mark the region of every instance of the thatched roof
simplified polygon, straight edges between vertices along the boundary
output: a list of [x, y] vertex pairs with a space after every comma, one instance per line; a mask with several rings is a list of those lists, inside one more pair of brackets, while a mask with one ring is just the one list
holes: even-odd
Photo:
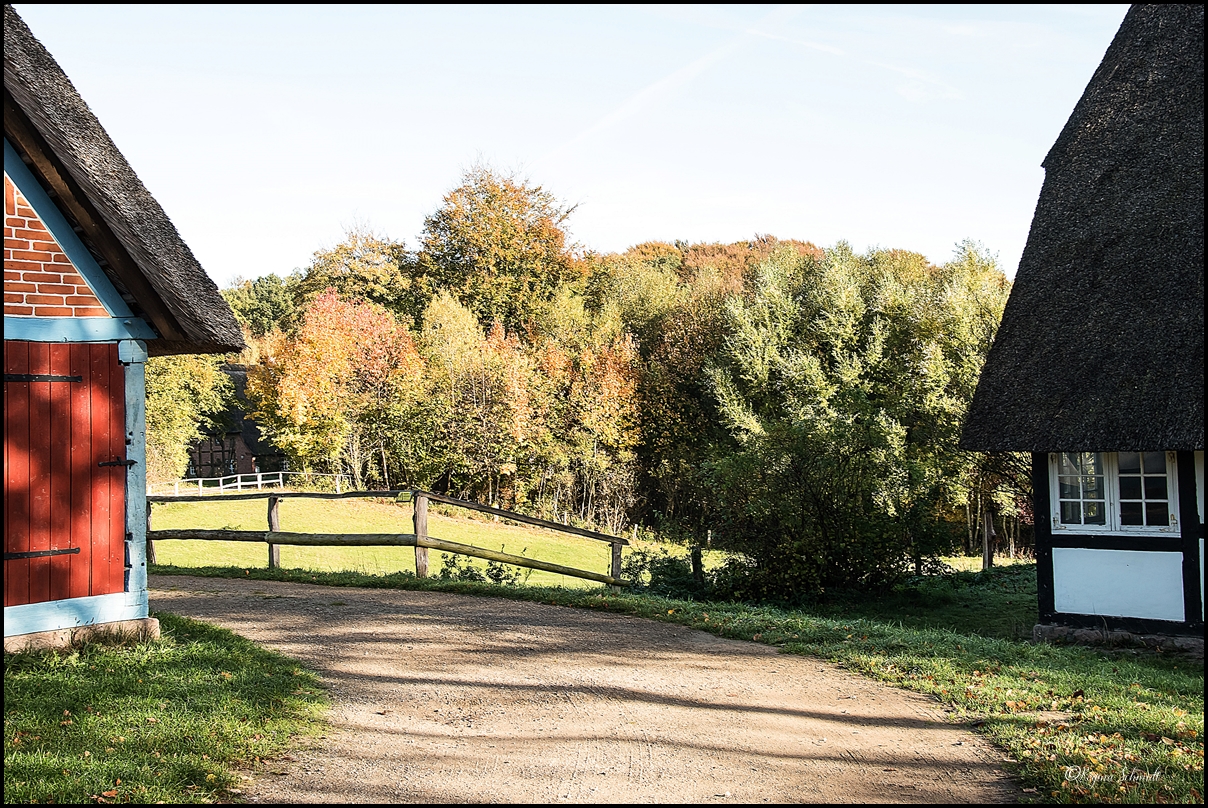
[[964, 428], [962, 447], [980, 451], [1141, 450], [1187, 450], [1204, 448], [1204, 287], [1204, 82], [1202, 5], [1133, 5], [1043, 166], [1047, 172], [1015, 283]]
[[244, 346], [241, 330], [230, 309], [155, 199], [151, 196], [57, 63], [8, 4], [4, 8], [4, 133], [71, 222], [104, 271], [134, 311], [148, 321], [162, 338], [147, 343], [151, 354], [230, 352]]

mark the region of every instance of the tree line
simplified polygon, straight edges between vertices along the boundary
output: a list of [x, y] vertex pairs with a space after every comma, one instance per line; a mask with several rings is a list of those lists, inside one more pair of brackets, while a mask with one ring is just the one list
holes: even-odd
[[[417, 248], [359, 227], [297, 272], [236, 282], [222, 292], [246, 331], [250, 414], [296, 468], [351, 474], [356, 487], [423, 487], [551, 518], [621, 531], [640, 523], [666, 538], [734, 550], [741, 594], [820, 593], [833, 587], [880, 587], [971, 541], [983, 510], [992, 509], [1005, 535], [1026, 520], [1027, 476], [1017, 457], [975, 455], [957, 450], [959, 429], [1010, 289], [1008, 281], [985, 250], [967, 241], [940, 267], [913, 252], [875, 249], [859, 255], [843, 242], [828, 248], [765, 236], [733, 244], [644, 243], [622, 253], [598, 254], [572, 243], [565, 225], [572, 210], [538, 185], [476, 166], [426, 220]], [[181, 444], [227, 394], [211, 361], [191, 358], [148, 365], [148, 395], [176, 401], [177, 417], [149, 430], [163, 474], [183, 472]]]

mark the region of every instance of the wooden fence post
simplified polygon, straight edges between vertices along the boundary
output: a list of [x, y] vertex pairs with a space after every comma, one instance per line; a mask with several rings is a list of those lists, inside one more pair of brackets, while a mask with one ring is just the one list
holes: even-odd
[[690, 557], [692, 576], [695, 583], [699, 586], [704, 586], [703, 564], [702, 549], [698, 546], [692, 548], [690, 552]]
[[[146, 538], [146, 564], [157, 564], [154, 543], [150, 538]], [[152, 503], [148, 502], [146, 512], [146, 528], [148, 537], [152, 528]]]
[[993, 524], [993, 515], [988, 502], [983, 510], [983, 557], [982, 570], [993, 568], [994, 546], [997, 536]]
[[420, 540], [427, 538], [427, 512], [428, 498], [417, 492], [413, 496], [413, 519], [414, 531], [417, 541], [415, 548], [416, 578], [425, 578], [428, 574], [428, 547], [420, 547]]
[[[268, 529], [271, 533], [280, 531], [279, 518], [279, 497], [271, 496], [268, 499], [268, 509], [267, 513], [268, 521]], [[279, 545], [270, 543], [268, 546], [268, 568], [273, 569], [280, 568]]]
[[[611, 542], [611, 557], [610, 574], [615, 579], [620, 579], [621, 575], [622, 551], [622, 545], [618, 542]], [[615, 592], [621, 592], [621, 587], [613, 585], [612, 590]]]

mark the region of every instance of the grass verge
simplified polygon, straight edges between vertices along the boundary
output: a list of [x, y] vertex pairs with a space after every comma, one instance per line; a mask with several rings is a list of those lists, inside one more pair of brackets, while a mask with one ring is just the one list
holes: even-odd
[[839, 594], [832, 601], [811, 608], [810, 614], [841, 620], [859, 617], [873, 621], [900, 625], [906, 629], [940, 629], [960, 633], [1005, 639], [1028, 640], [1039, 618], [1035, 567], [1033, 563], [998, 567], [984, 573], [979, 569], [913, 578], [909, 584], [876, 598]]
[[[491, 596], [610, 611], [694, 627], [725, 637], [768, 643], [790, 653], [822, 657], [871, 678], [936, 697], [952, 711], [955, 720], [967, 722], [1004, 750], [1004, 765], [1019, 776], [1028, 799], [1047, 802], [1203, 802], [1204, 664], [1181, 656], [1032, 643], [993, 633], [1015, 629], [966, 619], [959, 599], [902, 594], [913, 602], [910, 621], [893, 619], [891, 605], [840, 602], [818, 612], [741, 604], [672, 600], [643, 595], [527, 586], [508, 587], [395, 574], [384, 576], [289, 569], [193, 568], [156, 567], [151, 573], [234, 577], [331, 585], [439, 591]], [[1014, 591], [1035, 585], [1034, 566], [1020, 565], [987, 573], [962, 573], [970, 580], [953, 585], [987, 597], [1014, 598]], [[962, 625], [957, 632], [945, 625]]]
[[90, 644], [65, 652], [35, 652], [5, 655], [4, 688], [4, 802], [9, 803], [71, 802], [204, 803], [229, 800], [238, 795], [239, 770], [282, 754], [298, 736], [318, 733], [327, 702], [317, 676], [286, 657], [264, 649], [228, 631], [182, 617], [160, 613], [162, 640], [132, 644]]

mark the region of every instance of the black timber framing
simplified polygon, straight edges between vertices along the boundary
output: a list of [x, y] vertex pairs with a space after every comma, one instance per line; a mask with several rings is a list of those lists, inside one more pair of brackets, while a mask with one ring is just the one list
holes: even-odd
[[1035, 552], [1037, 560], [1038, 608], [1040, 623], [1049, 623], [1060, 622], [1055, 613], [1053, 561], [1053, 538], [1050, 495], [1048, 454], [1035, 452], [1032, 455], [1032, 473]]
[[1188, 622], [1167, 621], [1141, 618], [1132, 618], [1066, 613], [1058, 613], [1047, 619], [1042, 618], [1042, 623], [1066, 625], [1071, 627], [1126, 632], [1133, 634], [1181, 636], [1187, 635], [1194, 636], [1202, 635], [1202, 630], [1193, 629]]
[[1202, 634], [1204, 626], [1201, 595], [1201, 577], [1200, 543], [1204, 535], [1204, 527], [1199, 515], [1194, 453], [1190, 451], [1180, 451], [1176, 453], [1177, 473], [1177, 486], [1179, 501], [1179, 523], [1182, 542], [1184, 599], [1185, 617], [1188, 626]]
[[[1198, 515], [1194, 456], [1193, 452], [1176, 452], [1180, 536], [1130, 536], [1062, 533], [1056, 537], [1053, 532], [1048, 453], [1032, 453], [1032, 473], [1039, 616], [1041, 624], [1061, 624], [1075, 627], [1148, 634], [1202, 635], [1204, 626], [1201, 609], [1199, 558], [1199, 540], [1203, 535], [1203, 525]], [[1184, 618], [1182, 622], [1137, 618], [1061, 613], [1055, 610], [1053, 547], [1182, 553]]]

